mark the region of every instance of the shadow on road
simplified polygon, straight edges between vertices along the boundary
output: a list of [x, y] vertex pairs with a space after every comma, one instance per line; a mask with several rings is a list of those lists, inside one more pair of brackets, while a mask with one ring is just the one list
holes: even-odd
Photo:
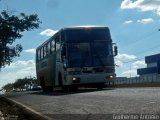
[[114, 88], [107, 88], [100, 90], [99, 90], [92, 88], [89, 88], [85, 89], [79, 89], [75, 91], [70, 91], [56, 90], [52, 92], [47, 92], [39, 91], [28, 93], [29, 94], [40, 95], [55, 96], [72, 95], [71, 94], [87, 93], [91, 92], [104, 91], [110, 90], [114, 90]]

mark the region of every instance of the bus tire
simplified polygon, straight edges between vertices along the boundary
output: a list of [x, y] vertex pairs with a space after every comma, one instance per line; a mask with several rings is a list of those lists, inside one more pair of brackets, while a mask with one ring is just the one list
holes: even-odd
[[104, 88], [102, 86], [98, 86], [97, 88], [98, 90], [102, 90]]
[[70, 90], [73, 91], [77, 91], [78, 90], [78, 86], [70, 86]]
[[68, 86], [62, 86], [62, 90], [65, 92], [68, 92], [69, 90]]
[[97, 87], [98, 90], [103, 90], [101, 89], [105, 88], [106, 85], [104, 84], [99, 84]]
[[48, 86], [48, 90], [49, 92], [53, 92], [53, 87], [52, 86]]
[[47, 87], [46, 86], [42, 86], [42, 90], [43, 92], [47, 92]]

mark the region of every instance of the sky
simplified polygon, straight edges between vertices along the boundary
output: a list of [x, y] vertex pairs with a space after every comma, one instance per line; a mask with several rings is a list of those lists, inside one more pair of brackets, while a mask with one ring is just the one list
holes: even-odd
[[28, 15], [33, 14], [37, 14], [42, 24], [40, 24], [40, 28], [32, 31], [26, 32], [22, 32], [23, 36], [21, 39], [17, 39], [14, 44], [20, 44], [23, 46], [23, 50], [18, 58], [15, 58], [11, 64], [1, 69], [0, 74], [0, 88], [4, 85], [8, 83], [13, 83], [17, 79], [31, 76], [32, 77], [36, 76], [35, 63], [35, 49], [41, 44], [49, 38], [58, 30], [64, 27], [73, 26], [95, 25], [106, 26], [110, 28], [111, 35], [113, 42], [117, 44], [119, 52], [118, 56], [115, 58], [116, 68], [116, 73], [118, 77], [132, 77], [137, 76], [137, 68], [141, 68], [146, 67], [145, 61], [144, 57], [155, 54], [160, 53], [160, 31], [157, 30], [160, 29], [160, 0], [0, 0], [0, 11], [7, 9], [11, 11], [17, 15], [22, 12]]

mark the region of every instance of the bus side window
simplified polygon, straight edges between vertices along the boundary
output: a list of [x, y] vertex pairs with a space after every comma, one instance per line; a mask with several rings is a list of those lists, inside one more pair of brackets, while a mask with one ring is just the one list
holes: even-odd
[[51, 52], [54, 52], [55, 50], [55, 41], [53, 39], [51, 42]]
[[60, 43], [57, 42], [56, 45], [56, 50], [57, 52], [60, 48]]
[[59, 34], [58, 34], [55, 39], [56, 43], [56, 50], [57, 52], [60, 48], [60, 43]]
[[49, 55], [50, 53], [50, 42], [46, 44], [48, 45], [46, 46], [47, 48], [47, 53], [45, 54]]
[[37, 55], [37, 59], [39, 62], [40, 58], [40, 50], [38, 50]]
[[61, 53], [62, 57], [65, 56], [66, 58], [66, 45], [63, 44], [62, 46], [62, 50]]
[[44, 53], [43, 54], [45, 58], [47, 54], [47, 46], [45, 44], [43, 48], [44, 49]]
[[43, 46], [41, 49], [40, 59], [42, 60], [43, 58]]
[[112, 44], [108, 44], [108, 55], [113, 55], [113, 51]]

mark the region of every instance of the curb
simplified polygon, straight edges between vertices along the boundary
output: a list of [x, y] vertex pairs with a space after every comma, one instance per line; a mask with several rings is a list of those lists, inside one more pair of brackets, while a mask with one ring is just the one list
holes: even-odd
[[34, 110], [35, 109], [32, 109], [25, 105], [21, 103], [16, 101], [9, 98], [7, 98], [3, 96], [4, 99], [9, 102], [13, 104], [16, 104], [20, 109], [21, 107], [21, 109], [26, 115], [30, 117], [31, 120], [32, 120], [33, 117], [34, 119], [35, 120], [56, 120], [43, 114]]

